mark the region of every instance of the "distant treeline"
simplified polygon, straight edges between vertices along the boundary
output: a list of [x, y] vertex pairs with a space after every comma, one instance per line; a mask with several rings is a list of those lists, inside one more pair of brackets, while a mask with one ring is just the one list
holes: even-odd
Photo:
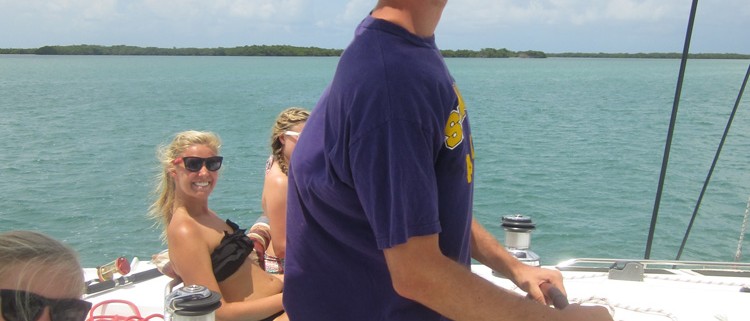
[[141, 47], [120, 45], [112, 46], [84, 45], [71, 45], [69, 46], [46, 46], [36, 49], [0, 49], [0, 54], [25, 54], [48, 55], [137, 55], [160, 56], [339, 56], [343, 50], [339, 49], [328, 49], [313, 47], [299, 47], [284, 45], [258, 45], [229, 48], [171, 48]]
[[[120, 45], [112, 46], [84, 45], [71, 45], [69, 46], [46, 46], [36, 49], [0, 49], [0, 54], [25, 54], [48, 55], [153, 55], [176, 56], [340, 56], [343, 51], [342, 49], [328, 49], [313, 47], [299, 47], [284, 45], [258, 45], [229, 48], [171, 48], [141, 47]], [[506, 49], [494, 49], [486, 48], [479, 51], [465, 50], [443, 50], [442, 52], [445, 57], [497, 58], [522, 57], [545, 58], [545, 53], [538, 51], [512, 52]]]
[[441, 50], [442, 55], [445, 57], [468, 58], [510, 58], [514, 57], [527, 58], [546, 58], [547, 56], [544, 52], [538, 51], [525, 51], [517, 52], [508, 50], [504, 48], [500, 49], [488, 48], [484, 48], [478, 51], [468, 50]]
[[[640, 58], [673, 59], [680, 59], [682, 55], [679, 53], [548, 53], [547, 57], [566, 57], [570, 58], [572, 57], [589, 58]], [[726, 53], [694, 53], [688, 54], [688, 58], [697, 59], [750, 59], [750, 55], [746, 54]]]
[[[340, 56], [343, 51], [342, 49], [329, 49], [314, 47], [300, 47], [285, 45], [257, 45], [228, 48], [170, 48], [142, 47], [121, 45], [111, 46], [87, 45], [72, 45], [68, 46], [46, 46], [34, 49], [0, 49], [0, 54], [70, 55], [150, 55], [173, 56]], [[513, 51], [506, 49], [484, 48], [478, 51], [474, 50], [441, 50], [444, 57], [468, 58], [536, 58], [559, 57], [603, 58], [643, 58], [676, 59], [681, 57], [681, 53], [545, 53], [541, 51]], [[750, 59], [750, 55], [746, 54], [724, 53], [691, 53], [688, 58], [699, 59]]]

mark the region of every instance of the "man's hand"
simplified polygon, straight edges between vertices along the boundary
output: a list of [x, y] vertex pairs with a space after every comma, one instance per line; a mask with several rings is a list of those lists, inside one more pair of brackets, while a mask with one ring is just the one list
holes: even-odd
[[166, 275], [171, 278], [178, 279], [179, 275], [174, 270], [171, 263], [169, 259], [169, 254], [167, 250], [164, 250], [159, 253], [152, 255], [152, 259], [151, 261], [157, 268], [162, 274]]
[[543, 284], [548, 284], [560, 290], [562, 295], [567, 295], [563, 284], [562, 275], [559, 271], [527, 265], [521, 262], [506, 250], [480, 223], [473, 219], [472, 224], [471, 246], [473, 258], [485, 265], [507, 277], [528, 294], [527, 296], [532, 299], [546, 305], [552, 304], [553, 300], [551, 295], [548, 291], [544, 291], [539, 287]]
[[[558, 295], [567, 296], [563, 283], [562, 275], [559, 271], [520, 264], [511, 279], [518, 286], [527, 293], [527, 297], [546, 305], [553, 305], [553, 294], [548, 290], [553, 287], [559, 291]], [[542, 289], [542, 285], [544, 285], [545, 290]]]

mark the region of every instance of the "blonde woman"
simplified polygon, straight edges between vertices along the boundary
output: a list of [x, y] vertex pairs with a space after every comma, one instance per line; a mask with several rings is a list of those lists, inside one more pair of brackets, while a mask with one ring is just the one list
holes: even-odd
[[286, 250], [286, 200], [289, 162], [298, 139], [310, 114], [306, 109], [291, 107], [281, 112], [276, 119], [272, 130], [270, 142], [272, 153], [267, 162], [262, 198], [262, 208], [265, 216], [267, 216], [270, 227], [271, 245], [266, 253], [265, 268], [269, 273], [278, 274], [284, 274], [284, 261]]
[[199, 284], [222, 295], [222, 305], [216, 312], [216, 319], [221, 321], [248, 320], [288, 320], [282, 308], [282, 282], [277, 278], [263, 271], [252, 257], [253, 243], [235, 223], [221, 218], [208, 207], [208, 199], [217, 184], [223, 160], [219, 153], [221, 144], [219, 137], [212, 132], [186, 131], [175, 135], [171, 143], [161, 148], [158, 155], [163, 169], [158, 176], [155, 192], [158, 196], [151, 208], [151, 215], [159, 219], [164, 226], [171, 268], [187, 284]]
[[84, 290], [84, 281], [83, 272], [76, 253], [69, 247], [56, 240], [37, 232], [27, 231], [11, 231], [0, 234], [0, 286], [1, 320], [10, 321], [36, 321], [40, 320], [65, 321], [84, 321], [92, 303], [81, 300]]

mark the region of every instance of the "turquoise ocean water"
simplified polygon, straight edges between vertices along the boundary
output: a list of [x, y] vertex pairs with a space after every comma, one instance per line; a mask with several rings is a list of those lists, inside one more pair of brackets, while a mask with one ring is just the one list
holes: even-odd
[[[69, 243], [80, 252], [84, 265], [95, 266], [121, 256], [146, 258], [164, 248], [159, 238], [160, 232], [146, 216], [153, 176], [156, 172], [155, 146], [168, 140], [173, 133], [188, 129], [213, 130], [224, 139], [225, 168], [209, 205], [222, 216], [249, 226], [261, 212], [260, 197], [271, 123], [279, 111], [289, 106], [312, 107], [332, 76], [338, 58], [62, 56], [0, 55], [0, 230], [36, 229]], [[550, 59], [450, 59], [446, 60], [466, 100], [476, 148], [475, 215], [501, 240], [500, 216], [518, 213], [531, 216], [538, 225], [532, 237], [532, 247], [547, 265], [572, 257], [643, 258], [679, 67], [679, 60], [554, 58]], [[688, 66], [651, 258], [674, 259], [747, 69], [748, 60], [691, 60]], [[750, 98], [746, 96], [738, 111], [682, 258], [688, 260], [732, 260], [736, 249], [750, 190]], [[745, 252], [750, 251], [750, 239], [744, 240]], [[741, 259], [750, 262], [750, 253]]]

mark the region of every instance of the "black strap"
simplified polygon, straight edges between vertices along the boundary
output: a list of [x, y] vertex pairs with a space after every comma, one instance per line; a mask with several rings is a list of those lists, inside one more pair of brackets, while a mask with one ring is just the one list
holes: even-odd
[[137, 273], [130, 275], [123, 276], [116, 279], [100, 282], [95, 283], [87, 285], [86, 292], [87, 295], [114, 289], [118, 287], [134, 284], [158, 277], [159, 276], [164, 275], [157, 268]]

